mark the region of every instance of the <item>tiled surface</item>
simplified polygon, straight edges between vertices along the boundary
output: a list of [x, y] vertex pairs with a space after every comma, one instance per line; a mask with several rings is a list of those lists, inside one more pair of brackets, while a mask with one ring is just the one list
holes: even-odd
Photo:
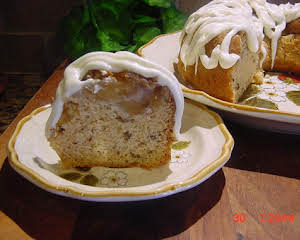
[[6, 89], [0, 94], [0, 135], [4, 132], [7, 127], [22, 109], [25, 105], [37, 91], [42, 85], [46, 81], [46, 76], [38, 74], [33, 74], [29, 75], [8, 75], [8, 85]]

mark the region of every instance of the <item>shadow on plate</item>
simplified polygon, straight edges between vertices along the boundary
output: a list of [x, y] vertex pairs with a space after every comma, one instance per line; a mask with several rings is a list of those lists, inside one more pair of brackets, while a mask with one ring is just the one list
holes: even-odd
[[[168, 176], [172, 173], [168, 165], [162, 166], [152, 171], [146, 169], [136, 168], [115, 168], [93, 167], [94, 168], [86, 167], [78, 167], [67, 169], [63, 168], [60, 161], [54, 164], [49, 164], [40, 157], [37, 156], [33, 158], [33, 162], [39, 166], [42, 169], [48, 170], [57, 176], [78, 184], [87, 185], [95, 187], [116, 187], [120, 188], [124, 187], [126, 188], [130, 187], [143, 186], [153, 184], [164, 181]], [[130, 186], [127, 182], [130, 175], [136, 180], [131, 181]], [[145, 176], [141, 180], [139, 176]]]
[[220, 200], [225, 183], [224, 172], [221, 170], [203, 183], [192, 189], [164, 198], [155, 200], [147, 201], [124, 203], [105, 203], [100, 205], [95, 203], [85, 202], [81, 210], [73, 235], [73, 240], [82, 239], [96, 239], [100, 237], [102, 239], [128, 239], [160, 239], [173, 236], [182, 233], [193, 225], [198, 221]]
[[[65, 198], [57, 196], [43, 190], [32, 184], [12, 169], [8, 162], [7, 158], [0, 172], [0, 210], [11, 219], [24, 231], [32, 238], [41, 240], [60, 239], [70, 239], [71, 231], [77, 215], [80, 209], [80, 201]], [[13, 231], [12, 240], [14, 236], [18, 236], [18, 231]], [[8, 228], [8, 233], [14, 228]]]
[[0, 173], [0, 209], [25, 231], [30, 236], [37, 239], [70, 239], [74, 240], [79, 239], [160, 239], [166, 237], [173, 236], [183, 232], [193, 225], [213, 207], [214, 207], [221, 198], [225, 183], [224, 172], [220, 170], [210, 178], [201, 184], [189, 190], [164, 198], [153, 200], [136, 202], [108, 203], [99, 203], [87, 202], [66, 198], [51, 194], [35, 186], [15, 172], [6, 161]]
[[221, 119], [218, 119], [216, 115], [211, 115], [215, 113], [210, 112], [208, 115], [207, 110], [206, 110], [205, 106], [195, 101], [189, 99], [185, 99], [185, 104], [184, 113], [182, 119], [181, 133], [184, 133], [191, 129], [195, 128], [193, 127], [198, 127], [206, 129], [212, 129], [216, 127], [221, 123]]

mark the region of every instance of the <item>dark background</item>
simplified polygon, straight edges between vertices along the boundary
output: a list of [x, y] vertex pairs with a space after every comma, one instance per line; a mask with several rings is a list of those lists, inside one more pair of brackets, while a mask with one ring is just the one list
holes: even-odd
[[0, 16], [0, 50], [1, 54], [0, 61], [0, 72], [10, 74], [50, 74], [53, 69], [63, 58], [62, 45], [56, 35], [59, 23], [62, 17], [66, 15], [71, 7], [82, 2], [79, 0], [55, 0], [51, 1], [45, 0], [28, 0], [24, 1], [18, 0], [10, 0], [8, 1], [1, 1]]
[[60, 21], [69, 11], [74, 6], [80, 4], [83, 0], [28, 0], [24, 1], [20, 0], [9, 0], [7, 1], [1, 1], [0, 14], [0, 134], [2, 134], [7, 127], [29, 100], [47, 79], [55, 69], [66, 57], [63, 51], [63, 41], [57, 34]]

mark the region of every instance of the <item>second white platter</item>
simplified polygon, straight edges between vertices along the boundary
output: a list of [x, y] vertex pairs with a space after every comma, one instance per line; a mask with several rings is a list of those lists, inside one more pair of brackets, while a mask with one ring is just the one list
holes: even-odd
[[171, 160], [167, 165], [149, 170], [138, 168], [109, 168], [103, 167], [62, 169], [58, 154], [50, 146], [44, 134], [46, 122], [51, 111], [50, 106], [45, 106], [37, 109], [19, 122], [15, 131], [9, 142], [8, 149], [10, 164], [17, 172], [37, 186], [45, 190], [55, 194], [87, 201], [108, 202], [133, 201], [154, 199], [168, 196], [191, 188], [203, 182], [215, 173], [229, 160], [234, 142], [232, 137], [219, 116], [202, 105], [192, 101], [186, 101], [182, 123], [181, 136], [178, 142], [172, 145]]
[[[252, 127], [272, 131], [293, 134], [300, 134], [300, 79], [286, 75], [280, 74], [270, 74], [265, 76], [263, 85], [254, 85], [251, 91], [247, 94], [247, 98], [241, 103], [235, 104], [215, 98], [202, 91], [194, 90], [182, 85], [184, 96], [188, 98], [214, 108], [219, 113], [224, 117], [242, 124]], [[159, 64], [165, 67], [169, 70], [174, 73], [174, 62], [176, 62], [179, 50], [179, 39], [181, 31], [170, 34], [160, 35], [138, 50], [138, 54], [143, 57]]]

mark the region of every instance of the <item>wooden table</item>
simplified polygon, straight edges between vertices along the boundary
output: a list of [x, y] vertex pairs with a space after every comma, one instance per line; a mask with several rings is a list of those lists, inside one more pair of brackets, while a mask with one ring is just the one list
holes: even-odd
[[300, 153], [299, 136], [286, 135], [250, 129], [225, 120], [225, 123], [235, 139], [235, 145], [232, 156], [227, 165], [206, 181], [193, 189], [161, 199], [137, 202], [121, 203], [94, 203], [75, 200], [54, 195], [42, 190], [29, 182], [12, 170], [6, 159], [6, 145], [18, 121], [37, 107], [50, 103], [53, 99], [57, 85], [62, 77], [65, 64], [62, 64], [28, 103], [0, 138], [0, 240], [25, 239], [65, 239], [180, 239], [231, 240], [252, 239], [267, 240], [282, 239], [295, 240], [300, 238]]

